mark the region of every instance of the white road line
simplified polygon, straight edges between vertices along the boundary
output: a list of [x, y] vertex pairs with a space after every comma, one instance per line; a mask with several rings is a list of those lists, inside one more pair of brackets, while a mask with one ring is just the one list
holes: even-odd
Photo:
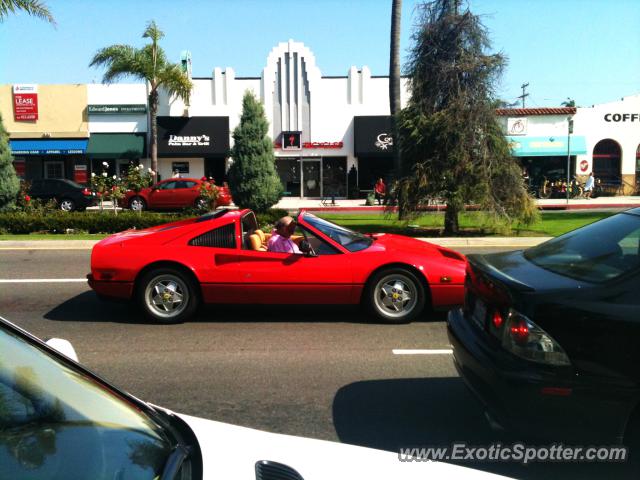
[[0, 279], [0, 284], [21, 283], [66, 283], [87, 282], [87, 278], [48, 278], [46, 279]]
[[396, 355], [447, 355], [453, 353], [452, 349], [393, 349], [392, 353]]

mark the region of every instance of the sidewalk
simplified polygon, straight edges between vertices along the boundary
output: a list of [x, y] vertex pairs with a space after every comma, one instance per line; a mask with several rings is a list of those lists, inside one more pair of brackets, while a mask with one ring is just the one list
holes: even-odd
[[[336, 205], [331, 205], [323, 206], [319, 199], [302, 199], [298, 198], [284, 197], [273, 207], [292, 211], [304, 208], [310, 211], [318, 211], [342, 213], [349, 212], [355, 212], [372, 213], [385, 211], [383, 206], [365, 206], [365, 199], [336, 199]], [[636, 207], [640, 207], [640, 196], [620, 196], [618, 197], [600, 197], [592, 200], [582, 199], [571, 200], [567, 204], [566, 200], [558, 199], [538, 199], [537, 203], [540, 209], [545, 210], [575, 210], [601, 208], [614, 208], [623, 209]], [[429, 211], [444, 211], [445, 205], [430, 205], [425, 209]]]
[[[425, 241], [438, 245], [451, 248], [509, 247], [514, 248], [525, 248], [537, 245], [551, 238], [552, 237], [469, 237], [465, 238], [451, 237], [443, 237], [441, 238], [417, 238], [418, 240]], [[0, 250], [90, 250], [99, 240], [62, 240], [10, 240], [0, 241]]]

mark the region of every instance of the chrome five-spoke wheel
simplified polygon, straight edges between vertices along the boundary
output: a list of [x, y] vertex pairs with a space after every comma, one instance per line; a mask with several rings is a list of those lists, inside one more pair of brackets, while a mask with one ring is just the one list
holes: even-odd
[[146, 274], [141, 281], [138, 293], [140, 303], [146, 315], [155, 321], [162, 323], [174, 323], [183, 321], [193, 315], [199, 304], [199, 300], [194, 283], [186, 274], [177, 269], [168, 268], [166, 269], [157, 269]]
[[384, 321], [392, 323], [400, 323], [407, 322], [416, 317], [423, 309], [425, 302], [425, 296], [424, 287], [412, 272], [402, 269], [381, 271], [373, 277], [369, 284], [368, 294], [369, 306], [375, 316]]

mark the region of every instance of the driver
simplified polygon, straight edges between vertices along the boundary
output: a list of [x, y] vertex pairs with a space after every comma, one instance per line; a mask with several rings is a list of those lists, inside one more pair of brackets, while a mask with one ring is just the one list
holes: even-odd
[[302, 253], [294, 241], [290, 237], [294, 232], [296, 227], [296, 223], [293, 218], [289, 216], [285, 216], [277, 221], [271, 237], [268, 242], [267, 246], [269, 252], [294, 253], [298, 254]]

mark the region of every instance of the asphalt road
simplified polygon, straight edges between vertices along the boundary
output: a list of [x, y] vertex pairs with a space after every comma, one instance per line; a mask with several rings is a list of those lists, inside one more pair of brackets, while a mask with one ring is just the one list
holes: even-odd
[[[127, 304], [101, 303], [84, 282], [71, 281], [58, 283], [0, 283], [0, 315], [41, 337], [64, 337], [72, 342], [82, 363], [117, 386], [145, 400], [184, 413], [275, 432], [325, 439], [395, 451], [401, 447], [430, 445], [445, 446], [461, 440], [474, 445], [487, 445], [494, 442], [511, 443], [517, 439], [491, 431], [484, 419], [482, 409], [457, 376], [449, 354], [397, 355], [395, 349], [448, 349], [444, 314], [434, 314], [409, 325], [396, 326], [373, 324], [355, 308], [319, 307], [207, 307], [196, 320], [180, 325], [163, 326], [147, 324], [136, 309]], [[4, 250], [0, 252], [0, 279], [82, 279], [89, 270], [89, 250]], [[469, 466], [520, 478], [623, 478], [624, 472], [610, 465], [538, 464], [523, 466], [516, 464], [474, 463]], [[500, 250], [498, 249], [460, 249], [464, 253]]]

